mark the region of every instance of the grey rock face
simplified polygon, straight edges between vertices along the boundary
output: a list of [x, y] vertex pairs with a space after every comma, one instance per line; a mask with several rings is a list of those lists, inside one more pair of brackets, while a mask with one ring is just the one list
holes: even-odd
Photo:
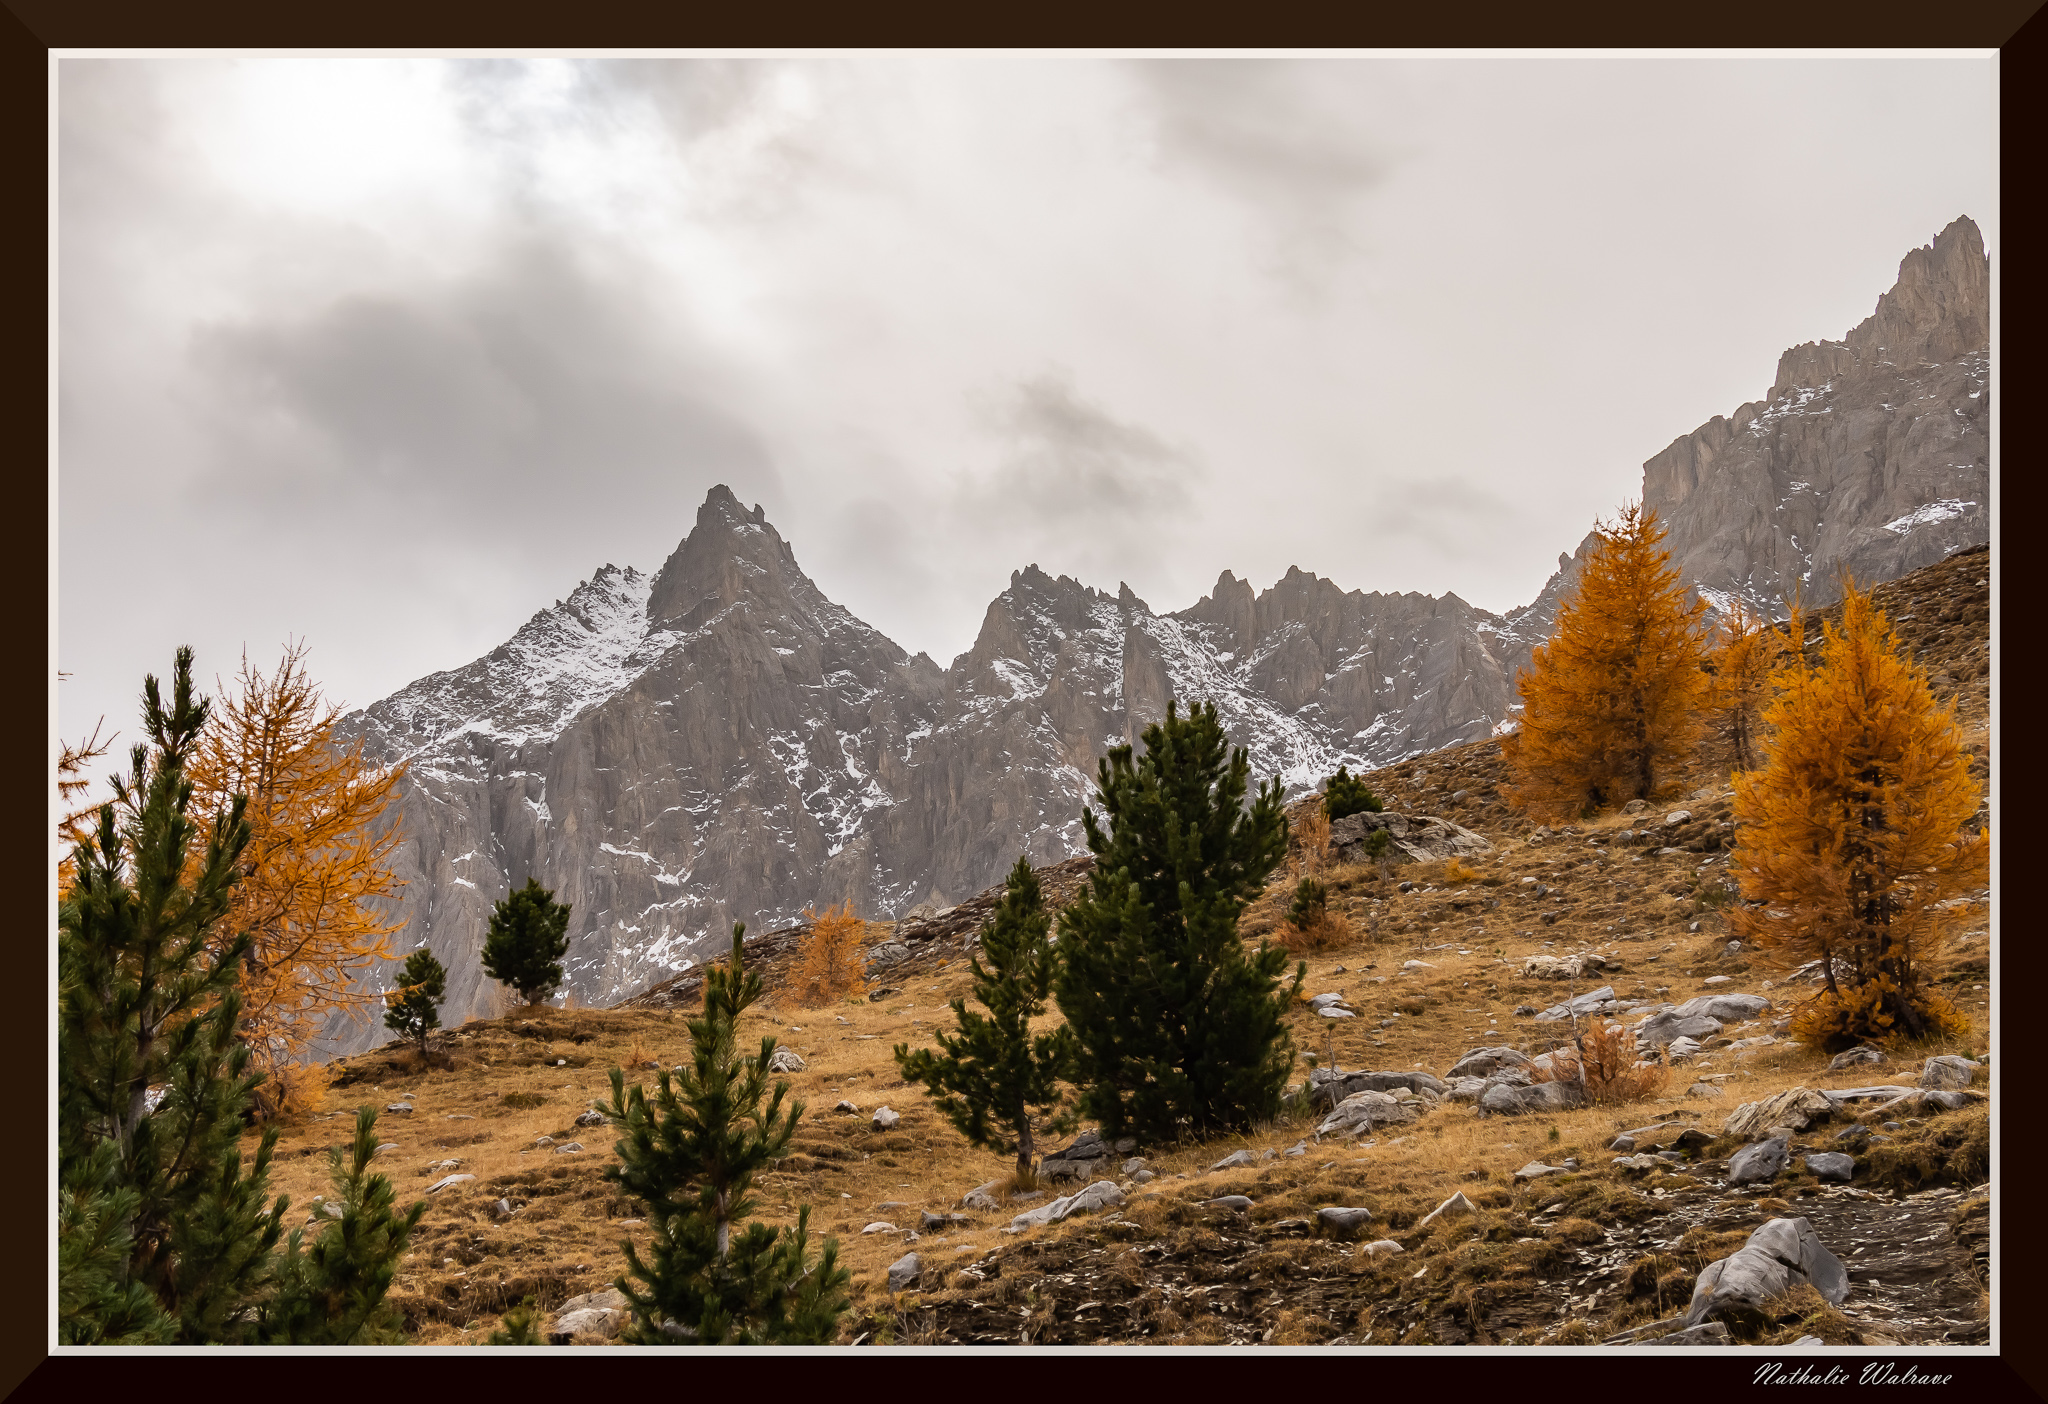
[[[688, 536], [655, 576], [607, 566], [483, 659], [421, 680], [340, 722], [373, 761], [409, 764], [391, 819], [404, 825], [397, 912], [451, 972], [442, 1017], [451, 1024], [490, 1012], [497, 994], [477, 963], [492, 905], [532, 876], [572, 907], [566, 988], [584, 1003], [608, 1005], [723, 951], [736, 918], [763, 932], [789, 925], [822, 893], [874, 916], [939, 906], [932, 894], [981, 892], [1022, 852], [1044, 865], [1083, 851], [1080, 813], [1099, 756], [1163, 716], [1168, 699], [1211, 699], [1260, 776], [1277, 774], [1297, 793], [1344, 763], [1360, 769], [1485, 735], [1507, 714], [1509, 681], [1491, 651], [1496, 618], [1453, 597], [1363, 595], [1295, 569], [1263, 595], [1226, 572], [1211, 595], [1179, 614], [1159, 615], [1127, 589], [1113, 596], [1029, 567], [990, 606], [973, 647], [947, 667], [910, 655], [823, 595], [772, 525], [720, 486], [708, 495]], [[1440, 820], [1417, 820], [1416, 853], [1436, 857], [1486, 842]], [[337, 1021], [326, 1030], [332, 1052], [358, 1051], [386, 1034]]]
[[[1841, 342], [1808, 343], [1785, 351], [1765, 398], [1707, 422], [1644, 463], [1643, 500], [1669, 528], [1672, 563], [1715, 609], [1724, 610], [1738, 597], [1772, 614], [1797, 586], [1811, 606], [1837, 599], [1837, 568], [1847, 566], [1860, 583], [1888, 581], [1988, 539], [1989, 267], [1979, 229], [1963, 217], [1902, 260], [1897, 283]], [[1526, 644], [1503, 659], [1510, 672], [1526, 663], [1528, 645], [1542, 641], [1586, 559], [1591, 537], [1561, 565], [1534, 604], [1507, 617], [1508, 632]]]

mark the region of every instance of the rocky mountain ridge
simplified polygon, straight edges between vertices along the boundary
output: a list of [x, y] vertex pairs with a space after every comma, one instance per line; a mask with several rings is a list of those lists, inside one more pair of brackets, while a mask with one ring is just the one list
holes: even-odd
[[[568, 991], [578, 1001], [609, 1004], [675, 975], [743, 919], [765, 932], [842, 899], [877, 917], [986, 889], [1020, 853], [1047, 864], [1081, 851], [1080, 812], [1105, 749], [1130, 742], [1175, 699], [1211, 699], [1256, 772], [1302, 793], [1343, 763], [1361, 771], [1491, 735], [1509, 723], [1514, 675], [1545, 635], [1587, 549], [1582, 543], [1530, 605], [1500, 617], [1451, 596], [1354, 592], [1296, 568], [1262, 593], [1227, 571], [1194, 606], [1162, 615], [1124, 586], [1113, 595], [1029, 566], [990, 605], [973, 646], [946, 667], [905, 651], [824, 595], [765, 516], [720, 485], [709, 492], [691, 532], [653, 577], [609, 564], [482, 659], [423, 680], [343, 720], [374, 760], [410, 766], [395, 821], [404, 825], [401, 947], [426, 943], [451, 972], [444, 1018], [490, 1014], [499, 994], [477, 963], [492, 904], [533, 876], [573, 906]], [[1818, 584], [1834, 560], [1880, 580], [1987, 536], [1988, 275], [1976, 227], [1961, 219], [1903, 264], [1899, 283], [1846, 339], [1787, 351], [1769, 401], [1712, 421], [1645, 464], [1645, 497], [1672, 524], [1674, 556], [1711, 601], [1744, 592], [1764, 602], [1794, 574]], [[336, 1023], [327, 1046], [340, 1053], [381, 1041], [382, 1030]]]

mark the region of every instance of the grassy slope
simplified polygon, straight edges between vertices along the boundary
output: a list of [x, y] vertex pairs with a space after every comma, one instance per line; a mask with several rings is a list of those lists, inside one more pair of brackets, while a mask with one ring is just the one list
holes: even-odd
[[[810, 1064], [788, 1082], [808, 1107], [793, 1155], [761, 1184], [764, 1216], [783, 1223], [809, 1202], [815, 1227], [838, 1236], [857, 1289], [846, 1338], [868, 1330], [907, 1340], [1574, 1340], [1666, 1310], [1697, 1269], [1786, 1201], [1721, 1193], [1707, 1167], [1635, 1183], [1606, 1167], [1612, 1133], [1675, 1112], [1714, 1132], [1728, 1109], [1784, 1087], [1891, 1080], [1825, 1072], [1824, 1057], [1780, 1044], [1740, 1057], [1712, 1050], [1649, 1104], [1506, 1121], [1449, 1105], [1368, 1149], [1333, 1141], [1253, 1169], [1207, 1173], [1205, 1167], [1240, 1146], [1279, 1150], [1310, 1128], [1286, 1123], [1234, 1141], [1151, 1154], [1156, 1180], [1118, 1217], [1004, 1236], [1007, 1212], [916, 1243], [926, 1269], [920, 1293], [892, 1299], [881, 1282], [922, 1210], [953, 1211], [962, 1192], [1005, 1171], [1000, 1158], [974, 1151], [896, 1075], [891, 1046], [919, 1042], [969, 985], [958, 923], [870, 983], [896, 993], [815, 1010], [795, 1007], [780, 987], [791, 942], [772, 940], [761, 963], [771, 991], [742, 1030], [795, 1046]], [[1465, 1050], [1492, 1041], [1539, 1049], [1558, 1029], [1512, 1013], [1563, 998], [1564, 987], [1520, 976], [1527, 954], [1597, 950], [1619, 967], [1600, 976], [1623, 997], [1681, 1000], [1711, 988], [1772, 992], [1754, 955], [1730, 955], [1712, 897], [1725, 846], [1727, 756], [1712, 745], [1672, 783], [1672, 801], [1696, 817], [1672, 833], [1689, 851], [1665, 859], [1584, 841], [1638, 822], [1612, 814], [1540, 845], [1498, 798], [1499, 747], [1487, 741], [1423, 756], [1369, 777], [1395, 810], [1444, 814], [1495, 842], [1475, 881], [1444, 883], [1439, 869], [1330, 874], [1360, 941], [1311, 958], [1307, 993], [1341, 989], [1362, 1017], [1333, 1022], [1296, 1010], [1296, 1045], [1356, 1067], [1445, 1069]], [[388, 1047], [335, 1064], [329, 1116], [285, 1129], [272, 1186], [299, 1206], [327, 1190], [325, 1148], [343, 1140], [347, 1107], [413, 1098], [414, 1112], [382, 1116], [383, 1165], [406, 1200], [451, 1170], [477, 1178], [435, 1195], [393, 1295], [419, 1344], [480, 1343], [504, 1309], [531, 1294], [545, 1307], [605, 1285], [621, 1270], [633, 1210], [602, 1182], [612, 1135], [571, 1121], [606, 1092], [610, 1066], [673, 1064], [686, 1057], [688, 992], [677, 1005], [516, 1013], [439, 1035], [429, 1065]], [[1906, 643], [1920, 653], [1988, 766], [1987, 556], [1978, 552], [1878, 588]], [[1953, 1148], [1983, 1116], [1977, 1110], [1909, 1127], [1880, 1156], [1895, 1178], [1982, 1179]], [[1987, 903], [1935, 973], [1979, 1023], [1964, 1052], [1988, 1047]], [[1407, 1253], [1382, 1260], [1287, 1225], [1325, 1204], [1367, 1205]], [[1792, 1173], [1771, 1187], [1820, 1219], [1856, 1214], [1857, 1200]], [[1461, 1188], [1483, 1207], [1477, 1220], [1419, 1231], [1420, 1215]], [[1577, 1153], [1582, 1173], [1517, 1188], [1513, 1169]], [[1283, 899], [1280, 880], [1246, 917], [1248, 936], [1271, 932]], [[1240, 1191], [1259, 1201], [1247, 1216], [1201, 1208], [1200, 1200]], [[1815, 1312], [1801, 1331], [1885, 1335]], [[892, 1132], [874, 1131], [868, 1113], [886, 1102], [903, 1116]], [[1722, 1098], [1685, 1095], [1693, 1075], [1719, 1084]], [[541, 1135], [586, 1146], [579, 1154], [534, 1146]], [[1923, 1215], [1948, 1215], [1947, 1201], [1926, 1200]], [[1925, 1316], [1929, 1294], [1898, 1305]], [[878, 1219], [901, 1231], [861, 1234]]]

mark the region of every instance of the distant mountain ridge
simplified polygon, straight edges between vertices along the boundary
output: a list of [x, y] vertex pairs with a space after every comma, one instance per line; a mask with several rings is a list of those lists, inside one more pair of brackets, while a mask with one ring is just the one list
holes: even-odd
[[[573, 906], [568, 987], [583, 1002], [612, 1003], [702, 957], [738, 919], [768, 930], [829, 901], [886, 917], [932, 895], [956, 899], [986, 889], [1023, 852], [1042, 865], [1082, 851], [1080, 811], [1105, 748], [1130, 741], [1175, 698], [1212, 700], [1257, 773], [1303, 791], [1342, 764], [1368, 769], [1490, 734], [1513, 715], [1512, 678], [1544, 636], [1585, 555], [1568, 556], [1533, 604], [1500, 617], [1451, 596], [1352, 592], [1295, 568], [1263, 593], [1226, 571], [1194, 606], [1160, 615], [1125, 586], [1113, 595], [1029, 566], [989, 606], [974, 645], [945, 668], [904, 650], [822, 594], [766, 517], [720, 485], [708, 493], [690, 533], [653, 577], [609, 564], [480, 660], [421, 680], [342, 721], [377, 761], [410, 763], [399, 810], [402, 951], [424, 941], [450, 971], [446, 1021], [489, 1012], [496, 992], [477, 963], [492, 904], [533, 876]], [[1769, 399], [1708, 423], [1646, 463], [1644, 497], [1671, 524], [1674, 557], [1707, 598], [1772, 601], [1791, 577], [1819, 577], [1838, 559], [1876, 581], [1988, 538], [1988, 275], [1977, 230], [1963, 219], [1902, 264], [1900, 283], [1848, 338], [1787, 351]], [[327, 1031], [334, 1052], [381, 1042], [382, 1031], [338, 1022]]]

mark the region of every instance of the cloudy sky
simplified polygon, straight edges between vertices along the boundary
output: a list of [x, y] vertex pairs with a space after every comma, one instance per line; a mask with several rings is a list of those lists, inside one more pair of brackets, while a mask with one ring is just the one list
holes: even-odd
[[1968, 213], [1999, 264], [1995, 54], [1964, 55], [1231, 58], [880, 55], [673, 59], [69, 58], [58, 61], [57, 332], [58, 728], [75, 739], [102, 715], [131, 742], [141, 676], [191, 642], [207, 679], [302, 636], [329, 695], [355, 706], [487, 651], [605, 562], [657, 569], [715, 482], [764, 507], [823, 590], [905, 646], [945, 662], [969, 646], [989, 601], [1025, 563], [1182, 609], [1229, 569], [1264, 589], [1293, 564], [1361, 590], [1449, 592], [1496, 611], [1526, 603], [1594, 521], [1640, 490], [1640, 462], [1708, 418], [1762, 395], [1785, 346], [1842, 333], [1870, 312], [1905, 252]]

